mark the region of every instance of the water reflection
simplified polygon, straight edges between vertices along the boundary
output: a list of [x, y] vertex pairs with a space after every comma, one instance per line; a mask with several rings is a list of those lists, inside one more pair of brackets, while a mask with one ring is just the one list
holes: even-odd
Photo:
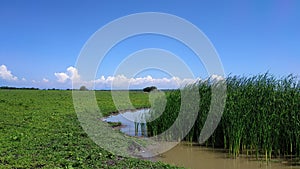
[[110, 122], [121, 122], [122, 126], [121, 125], [120, 131], [130, 136], [142, 136], [146, 137], [147, 135], [146, 117], [149, 113], [150, 109], [146, 108], [148, 109], [141, 109], [133, 111], [126, 111], [126, 112], [115, 115], [108, 116], [108, 117], [103, 120], [103, 121]]

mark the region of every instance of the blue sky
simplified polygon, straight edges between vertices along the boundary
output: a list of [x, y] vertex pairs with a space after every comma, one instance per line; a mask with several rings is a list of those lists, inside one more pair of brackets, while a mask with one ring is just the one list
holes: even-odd
[[[215, 0], [205, 1], [154, 0], [150, 1], [138, 0], [116, 0], [86, 1], [54, 0], [35, 1], [31, 0], [24, 1], [18, 0], [2, 0], [0, 7], [0, 86], [6, 85], [19, 87], [60, 88], [70, 88], [70, 80], [76, 77], [76, 60], [82, 48], [88, 39], [99, 29], [108, 23], [118, 18], [131, 14], [143, 12], [160, 12], [172, 14], [187, 20], [204, 32], [216, 49], [222, 62], [225, 74], [242, 75], [255, 75], [261, 73], [269, 72], [279, 77], [291, 74], [300, 75], [300, 50], [299, 46], [300, 38], [300, 1], [294, 0], [279, 0], [219, 1]], [[117, 66], [129, 55], [136, 51], [148, 48], [158, 48], [170, 51], [180, 57], [190, 68], [196, 77], [205, 78], [207, 74], [204, 68], [190, 49], [173, 39], [156, 35], [143, 35], [129, 38], [118, 44], [109, 52], [98, 69], [96, 79], [105, 81], [97, 88], [109, 88], [109, 79], [122, 79], [130, 78], [119, 75], [114, 75]], [[135, 78], [135, 89], [150, 84], [156, 84], [160, 87], [165, 88], [172, 87], [172, 75], [154, 70], [138, 72]]]

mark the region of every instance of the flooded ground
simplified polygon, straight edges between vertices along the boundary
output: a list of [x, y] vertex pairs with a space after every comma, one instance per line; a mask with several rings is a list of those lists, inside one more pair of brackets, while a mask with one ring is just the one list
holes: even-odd
[[[295, 166], [291, 165], [287, 162], [282, 160], [274, 160], [271, 162], [267, 163], [263, 160], [259, 161], [254, 158], [241, 157], [234, 159], [230, 158], [228, 154], [223, 150], [219, 150], [205, 147], [201, 146], [192, 146], [188, 143], [180, 143], [175, 147], [168, 151], [154, 158], [151, 158], [151, 160], [156, 161], [161, 161], [167, 163], [194, 169], [260, 169], [258, 168], [267, 169], [300, 169], [300, 165]], [[139, 110], [133, 111], [128, 111], [115, 115], [110, 116], [102, 120], [104, 121], [111, 122], [121, 122], [122, 124], [120, 130], [124, 133], [131, 136], [147, 136], [147, 132], [145, 117], [149, 111], [149, 109], [143, 109]]]
[[254, 158], [241, 157], [234, 159], [230, 158], [228, 154], [223, 151], [225, 150], [218, 150], [210, 148], [199, 146], [192, 146], [185, 143], [181, 143], [169, 151], [165, 153], [160, 156], [156, 157], [156, 160], [179, 166], [195, 169], [260, 169], [258, 168], [267, 169], [300, 169], [300, 166], [292, 166], [284, 162], [275, 161], [267, 163], [264, 161], [258, 161]]

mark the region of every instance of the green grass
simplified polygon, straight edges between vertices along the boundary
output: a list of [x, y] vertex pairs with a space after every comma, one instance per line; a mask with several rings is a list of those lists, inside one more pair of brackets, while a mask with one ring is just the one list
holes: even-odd
[[[72, 91], [48, 91], [26, 90], [0, 90], [0, 168], [177, 168], [172, 166], [158, 162], [157, 163], [133, 158], [123, 157], [115, 155], [101, 148], [93, 142], [83, 130], [78, 120], [73, 106]], [[117, 110], [114, 105], [109, 91], [96, 91], [98, 105], [105, 116]], [[148, 100], [148, 95], [142, 92], [130, 92], [130, 98], [134, 106], [138, 108], [150, 106]]]
[[[113, 112], [117, 112], [118, 110], [115, 106], [113, 99], [111, 95], [111, 91], [97, 91], [96, 94], [97, 102], [101, 110], [101, 112], [104, 116], [108, 116], [109, 115]], [[148, 94], [141, 91], [130, 91], [129, 93], [129, 97], [132, 104], [135, 108], [145, 108], [150, 106], [149, 100], [148, 98]], [[116, 99], [118, 99], [118, 98], [122, 100], [122, 97], [126, 96], [128, 91], [114, 91], [115, 96], [116, 94]], [[131, 108], [131, 107], [127, 105], [130, 104], [124, 101], [123, 100], [123, 105], [121, 105], [121, 110], [126, 110]]]

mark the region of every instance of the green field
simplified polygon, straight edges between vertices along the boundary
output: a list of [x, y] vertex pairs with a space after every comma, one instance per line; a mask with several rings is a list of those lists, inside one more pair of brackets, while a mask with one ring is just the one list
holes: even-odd
[[[0, 168], [177, 168], [160, 162], [153, 162], [132, 158], [118, 156], [101, 148], [93, 142], [83, 130], [78, 120], [74, 109], [71, 91], [56, 91], [34, 90], [0, 90]], [[116, 111], [109, 91], [96, 91], [97, 101], [102, 113], [106, 115]], [[143, 92], [133, 91], [130, 94], [130, 100], [136, 108], [149, 107], [148, 94]]]

